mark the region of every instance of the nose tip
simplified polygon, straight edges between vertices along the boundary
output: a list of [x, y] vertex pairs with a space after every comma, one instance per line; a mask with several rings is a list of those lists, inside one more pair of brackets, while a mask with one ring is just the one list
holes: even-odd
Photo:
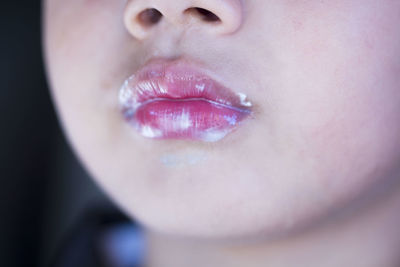
[[146, 39], [156, 28], [163, 23], [169, 23], [177, 27], [197, 26], [211, 34], [222, 35], [230, 34], [236, 31], [240, 26], [242, 22], [242, 8], [240, 0], [155, 0], [151, 1], [147, 0], [128, 0], [124, 13], [124, 23], [126, 28], [133, 37], [140, 40]]

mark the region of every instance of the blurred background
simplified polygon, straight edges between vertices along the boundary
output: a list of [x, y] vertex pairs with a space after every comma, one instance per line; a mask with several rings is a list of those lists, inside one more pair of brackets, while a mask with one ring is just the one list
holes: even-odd
[[41, 46], [41, 2], [36, 0], [22, 1], [2, 0], [1, 5], [1, 61], [0, 132], [0, 182], [0, 266], [44, 266], [57, 251], [66, 235], [80, 219], [91, 210], [116, 210], [104, 195], [88, 177], [70, 150], [62, 134], [52, 105], [45, 78]]

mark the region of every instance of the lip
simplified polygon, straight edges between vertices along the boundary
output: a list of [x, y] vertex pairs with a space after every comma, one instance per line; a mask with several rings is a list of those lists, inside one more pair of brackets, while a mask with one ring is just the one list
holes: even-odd
[[159, 61], [148, 64], [127, 79], [125, 81], [119, 92], [119, 100], [123, 117], [131, 125], [144, 137], [156, 139], [175, 139], [196, 140], [208, 142], [214, 142], [220, 140], [232, 131], [236, 130], [251, 113], [252, 104], [243, 93], [235, 92], [219, 83], [197, 67], [182, 61]]

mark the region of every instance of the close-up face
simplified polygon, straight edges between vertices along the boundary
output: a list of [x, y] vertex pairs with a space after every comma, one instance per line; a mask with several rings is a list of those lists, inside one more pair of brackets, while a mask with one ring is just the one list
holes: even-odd
[[44, 21], [46, 62], [54, 100], [63, 126], [74, 149], [93, 177], [126, 213], [152, 230], [169, 234], [213, 239], [262, 237], [269, 238], [292, 233], [331, 218], [339, 212], [359, 205], [393, 183], [400, 174], [400, 9], [399, 0], [191, 0], [46, 0]]

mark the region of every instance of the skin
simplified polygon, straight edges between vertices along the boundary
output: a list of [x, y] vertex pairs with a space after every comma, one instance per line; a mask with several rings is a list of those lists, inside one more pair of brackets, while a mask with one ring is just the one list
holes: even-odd
[[[46, 0], [45, 4], [44, 39], [46, 58], [53, 96], [64, 128], [74, 149], [94, 178], [124, 211], [145, 227], [150, 239], [149, 266], [185, 266], [185, 258], [192, 264], [194, 255], [202, 255], [202, 266], [260, 266], [268, 262], [272, 266], [315, 266], [342, 266], [397, 266], [400, 260], [395, 257], [400, 239], [398, 229], [400, 159], [400, 2], [395, 0], [339, 0], [335, 1], [297, 0], [213, 0], [194, 1], [176, 0], [130, 1], [114, 0]], [[196, 62], [213, 74], [217, 80], [234, 91], [245, 93], [254, 105], [254, 116], [235, 132], [216, 143], [145, 139], [125, 123], [119, 111], [117, 93], [124, 80], [153, 58], [183, 59]], [[133, 18], [152, 3], [165, 16], [159, 23], [146, 27]], [[203, 7], [221, 18], [219, 25], [203, 21], [193, 12], [183, 12], [189, 7]], [[178, 251], [182, 262], [167, 260]]]

